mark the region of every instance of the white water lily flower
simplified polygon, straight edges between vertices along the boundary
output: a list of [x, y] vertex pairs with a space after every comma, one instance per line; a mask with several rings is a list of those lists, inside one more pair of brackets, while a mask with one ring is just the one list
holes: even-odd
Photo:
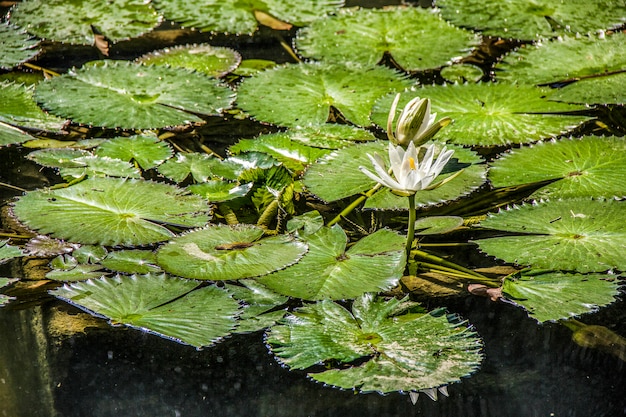
[[447, 117], [435, 122], [437, 113], [430, 114], [431, 105], [429, 99], [416, 97], [409, 102], [401, 112], [396, 126], [395, 135], [392, 130], [392, 126], [398, 102], [401, 94], [397, 94], [391, 107], [388, 118], [387, 125], [387, 134], [390, 141], [395, 144], [407, 148], [410, 143], [419, 146], [432, 139], [439, 130], [449, 124], [451, 119]]
[[418, 149], [411, 141], [406, 150], [401, 146], [395, 146], [389, 143], [389, 158], [393, 177], [389, 174], [382, 158], [378, 155], [368, 155], [377, 174], [372, 173], [364, 167], [358, 167], [362, 172], [370, 178], [391, 189], [393, 193], [403, 196], [410, 196], [420, 190], [436, 188], [439, 184], [429, 187], [434, 179], [438, 176], [453, 154], [454, 150], [448, 150], [444, 147], [439, 154], [435, 162], [433, 163], [435, 148], [434, 144], [427, 147], [424, 155], [420, 162], [418, 155]]

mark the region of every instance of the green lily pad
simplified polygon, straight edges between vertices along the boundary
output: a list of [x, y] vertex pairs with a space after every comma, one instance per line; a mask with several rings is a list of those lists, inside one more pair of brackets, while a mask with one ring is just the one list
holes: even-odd
[[106, 258], [100, 261], [102, 266], [113, 271], [129, 274], [145, 274], [162, 272], [161, 268], [157, 265], [157, 261], [155, 252], [148, 250], [117, 250], [107, 254]]
[[[285, 318], [281, 324], [272, 327], [268, 333], [267, 341], [272, 351], [280, 362], [294, 369], [302, 369], [328, 362], [330, 367], [337, 361], [346, 363], [332, 369], [308, 375], [316, 381], [346, 389], [357, 389], [363, 392], [421, 391], [456, 382], [474, 372], [479, 366], [482, 359], [481, 341], [475, 333], [453, 318], [447, 317], [441, 309], [429, 314], [406, 312], [414, 305], [406, 300], [376, 298], [371, 294], [365, 294], [354, 301], [351, 312], [333, 301], [325, 300], [299, 309]], [[347, 364], [354, 361], [359, 363]]]
[[274, 310], [275, 309], [288, 301], [288, 297], [275, 293], [254, 280], [241, 280], [237, 282], [243, 285], [226, 284], [226, 288], [233, 294], [234, 298], [245, 303], [242, 314], [239, 318], [239, 324], [236, 330], [237, 333], [248, 333], [264, 329], [273, 325], [285, 315], [285, 310], [282, 309]]
[[[207, 181], [211, 178], [218, 177], [221, 175], [213, 172], [216, 166], [222, 165], [222, 161], [211, 155], [200, 153], [177, 153], [175, 158], [170, 159], [158, 167], [159, 173], [172, 180], [179, 183], [182, 182], [191, 175], [195, 181], [202, 183]], [[235, 174], [235, 179], [238, 177]]]
[[626, 178], [626, 142], [624, 138], [612, 136], [606, 137], [586, 136], [579, 139], [564, 139], [554, 142], [539, 142], [534, 146], [515, 149], [494, 162], [489, 171], [489, 178], [495, 187], [512, 186], [558, 178], [560, 179], [539, 189], [532, 196], [538, 198], [606, 197], [626, 197], [624, 182]]
[[[533, 142], [538, 140], [563, 134], [587, 120], [588, 116], [564, 115], [560, 113], [582, 110], [587, 107], [554, 102], [544, 98], [550, 94], [550, 89], [518, 84], [498, 83], [481, 83], [477, 84], [461, 84], [442, 86], [428, 86], [404, 93], [398, 105], [400, 109], [411, 99], [417, 95], [432, 100], [432, 112], [437, 112], [437, 118], [450, 117], [453, 122], [438, 132], [436, 139], [464, 145], [491, 146]], [[372, 112], [372, 120], [380, 126], [386, 126], [389, 109], [394, 96], [389, 95], [378, 101]]]
[[5, 123], [0, 122], [0, 147], [9, 145], [22, 143], [31, 140], [35, 138], [25, 132], [17, 128]]
[[290, 127], [326, 124], [329, 119], [331, 105], [339, 110], [346, 119], [360, 126], [367, 126], [371, 124], [368, 117], [375, 100], [385, 94], [400, 91], [410, 86], [412, 82], [394, 70], [379, 66], [364, 66], [353, 64], [302, 63], [295, 65], [283, 65], [258, 73], [245, 80], [238, 89], [238, 104], [240, 108], [249, 113], [257, 120]]
[[[98, 0], [23, 0], [12, 9], [10, 18], [12, 23], [25, 28], [31, 33], [41, 38], [68, 43], [89, 45], [94, 44], [94, 29], [114, 42], [136, 37], [153, 29], [160, 23], [161, 18], [155, 11], [150, 3], [142, 0], [109, 0], [105, 2]], [[54, 25], [50, 22], [60, 22]]]
[[85, 263], [90, 263], [94, 264], [100, 262], [107, 257], [108, 253], [107, 249], [103, 246], [97, 245], [80, 245], [80, 247], [76, 249], [72, 252], [72, 256], [76, 259], [77, 262], [87, 264]]
[[447, 81], [451, 83], [456, 83], [477, 82], [481, 80], [484, 75], [483, 70], [475, 65], [467, 64], [456, 64], [447, 66], [441, 69], [441, 76]]
[[559, 272], [550, 272], [534, 274], [528, 272], [519, 276], [506, 278], [503, 284], [502, 292], [504, 296], [525, 308], [530, 316], [540, 322], [554, 321], [571, 318], [586, 313], [592, 312], [615, 301], [619, 291], [619, 283], [617, 277], [604, 274], [570, 274]]
[[549, 98], [552, 100], [569, 103], [586, 104], [617, 104], [622, 106], [626, 104], [626, 93], [623, 87], [626, 82], [626, 71], [621, 73], [613, 74], [600, 77], [584, 79], [568, 85], [552, 93]]
[[433, 235], [447, 233], [452, 231], [463, 225], [464, 221], [462, 217], [452, 216], [428, 216], [430, 217], [419, 218], [415, 223], [415, 231], [417, 235]]
[[78, 179], [85, 177], [105, 176], [112, 177], [135, 178], [141, 178], [141, 174], [137, 168], [128, 162], [107, 157], [101, 157], [92, 155], [75, 158], [71, 162], [79, 166], [73, 167], [60, 167], [59, 174], [66, 180]]
[[110, 139], [99, 145], [95, 151], [96, 156], [120, 159], [126, 161], [134, 161], [144, 170], [156, 167], [172, 156], [172, 150], [166, 142], [160, 140], [155, 136], [136, 135], [129, 137], [121, 137]]
[[0, 264], [4, 263], [13, 258], [20, 257], [25, 255], [20, 248], [12, 245], [8, 244], [8, 240], [0, 240]]
[[49, 148], [37, 150], [32, 152], [27, 155], [28, 159], [48, 168], [80, 168], [85, 165], [74, 161], [77, 159], [92, 156], [92, 153], [86, 150], [70, 148], [64, 147], [66, 148]]
[[160, 248], [157, 253], [158, 264], [167, 272], [189, 278], [208, 280], [231, 280], [261, 276], [286, 267], [298, 261], [307, 250], [307, 245], [288, 235], [280, 235], [263, 238], [263, 228], [244, 224], [233, 226], [217, 224], [185, 234], [174, 239]]
[[610, 0], [599, 0], [592, 2], [581, 0], [562, 1], [558, 0], [509, 0], [505, 2], [494, 0], [478, 2], [471, 0], [437, 0], [436, 4], [441, 10], [442, 16], [456, 25], [464, 27], [470, 27], [492, 36], [497, 37], [530, 40], [541, 38], [550, 38], [566, 34], [586, 33], [609, 29], [624, 23], [626, 12], [626, 5], [622, 2], [618, 2]]
[[214, 286], [198, 287], [200, 282], [174, 278], [162, 274], [125, 277], [119, 276], [87, 281], [70, 285], [51, 291], [51, 294], [67, 301], [96, 315], [105, 317], [113, 324], [122, 324], [197, 347], [209, 346], [221, 340], [234, 330], [239, 312], [239, 303], [226, 291]]
[[347, 238], [345, 233], [338, 225], [331, 228], [324, 227], [305, 238], [310, 248], [305, 257], [296, 264], [286, 269], [258, 279], [262, 284], [279, 293], [308, 300], [354, 298], [366, 292], [387, 290], [396, 285], [403, 273], [405, 265], [405, 237], [386, 229], [382, 229], [362, 239], [347, 249]]
[[509, 232], [524, 234], [517, 236], [505, 236], [476, 240], [480, 250], [505, 261], [522, 265], [531, 265], [537, 269], [564, 270], [582, 272], [597, 272], [613, 269], [626, 270], [626, 258], [623, 251], [626, 246], [626, 202], [611, 200], [595, 200], [579, 198], [522, 205], [490, 216], [480, 223], [482, 227]]
[[33, 97], [34, 90], [34, 86], [27, 86], [6, 81], [0, 84], [0, 122], [31, 129], [51, 131], [60, 131], [67, 121], [51, 115], [46, 113], [38, 106]]
[[84, 281], [91, 279], [99, 278], [107, 274], [102, 271], [102, 265], [79, 264], [70, 269], [53, 269], [45, 275], [46, 279], [57, 281], [71, 282]]
[[291, 23], [297, 26], [302, 26], [326, 14], [334, 11], [343, 5], [343, 0], [255, 0], [249, 1], [227, 0], [199, 0], [195, 1], [179, 0], [154, 0], [154, 6], [164, 14], [166, 18], [176, 21], [186, 27], [192, 27], [203, 31], [222, 32], [237, 34], [250, 34], [257, 29], [258, 23], [256, 13], [261, 12], [285, 22]]
[[287, 223], [287, 231], [290, 233], [296, 233], [300, 236], [306, 236], [314, 234], [324, 226], [324, 220], [320, 213], [316, 210], [314, 210], [300, 215], [292, 217]]
[[[16, 279], [4, 278], [0, 278], [0, 289], [11, 284], [16, 281], [18, 280]], [[6, 304], [14, 298], [10, 297], [0, 293], [0, 307]]]
[[392, 7], [383, 9], [342, 9], [336, 15], [317, 20], [310, 25], [300, 30], [295, 41], [296, 50], [304, 56], [328, 62], [341, 62], [351, 61], [369, 65], [378, 64], [383, 58], [383, 54], [388, 53], [404, 70], [415, 71], [439, 67], [448, 63], [454, 58], [469, 54], [480, 41], [480, 37], [469, 31], [451, 25], [430, 9], [410, 7]]
[[18, 65], [34, 58], [40, 51], [37, 47], [39, 46], [39, 41], [35, 39], [24, 30], [8, 23], [0, 23], [0, 69], [9, 70]]
[[117, 245], [142, 245], [168, 240], [175, 235], [165, 226], [172, 225], [179, 227], [196, 227], [205, 225], [208, 220], [208, 206], [205, 200], [198, 196], [186, 194], [184, 190], [170, 185], [141, 180], [105, 178], [91, 178], [66, 188], [40, 190], [28, 192], [14, 203], [13, 212], [21, 222], [31, 228], [58, 238], [88, 244]]
[[61, 114], [77, 123], [114, 128], [135, 129], [150, 129], [204, 121], [195, 114], [211, 115], [219, 115], [223, 109], [229, 108], [234, 98], [232, 91], [227, 87], [217, 84], [216, 80], [205, 75], [180, 68], [171, 68], [163, 66], [149, 66], [121, 61], [104, 61], [101, 65], [84, 67], [45, 81], [37, 85], [35, 99], [54, 114]]
[[238, 198], [246, 196], [250, 191], [254, 184], [251, 182], [242, 184], [221, 180], [215, 180], [197, 184], [193, 184], [188, 187], [191, 192], [202, 196], [213, 203], [229, 201]]
[[327, 123], [317, 126], [302, 127], [288, 130], [286, 134], [291, 140], [312, 147], [324, 149], [339, 149], [353, 144], [356, 142], [365, 142], [377, 140], [375, 136], [367, 130], [353, 126]]
[[507, 56], [495, 66], [496, 75], [499, 80], [513, 81], [530, 84], [549, 84], [601, 75], [621, 70], [626, 69], [626, 50], [622, 47], [626, 42], [626, 34], [619, 32], [601, 39], [595, 36], [579, 37], [566, 37], [562, 39], [531, 45], [525, 45]]
[[138, 58], [138, 62], [146, 64], [163, 65], [184, 68], [201, 72], [213, 77], [219, 78], [233, 71], [241, 61], [241, 55], [235, 50], [225, 47], [212, 46], [207, 44], [195, 45], [181, 45], [152, 52], [143, 56]]

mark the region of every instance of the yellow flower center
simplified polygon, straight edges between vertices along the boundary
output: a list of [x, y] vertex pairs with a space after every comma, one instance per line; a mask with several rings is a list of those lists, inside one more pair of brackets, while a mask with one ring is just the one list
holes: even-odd
[[410, 157], [409, 158], [409, 164], [411, 169], [414, 170], [416, 169], [415, 165], [415, 161], [414, 158]]

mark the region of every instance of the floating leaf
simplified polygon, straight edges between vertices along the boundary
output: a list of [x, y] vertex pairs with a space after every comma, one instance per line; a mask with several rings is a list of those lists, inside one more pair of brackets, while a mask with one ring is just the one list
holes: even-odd
[[145, 170], [156, 167], [172, 156], [172, 150], [168, 144], [154, 136], [145, 136], [141, 136], [121, 137], [110, 139], [98, 146], [95, 152], [97, 156], [120, 159], [126, 161], [136, 161], [139, 166]]
[[68, 254], [81, 247], [78, 244], [67, 242], [60, 240], [51, 238], [45, 235], [38, 235], [38, 236], [31, 238], [24, 247], [29, 256], [42, 257], [49, 257], [64, 254]]
[[202, 196], [213, 203], [229, 201], [238, 198], [246, 196], [250, 191], [254, 185], [252, 182], [241, 184], [234, 182], [219, 180], [215, 180], [213, 181], [209, 181], [199, 184], [193, 184], [188, 187], [191, 192]]
[[458, 26], [474, 28], [494, 37], [512, 38], [528, 40], [555, 37], [559, 35], [594, 32], [605, 29], [609, 29], [623, 23], [626, 15], [626, 6], [623, 2], [610, 0], [599, 0], [592, 2], [584, 0], [571, 0], [566, 2], [558, 0], [509, 0], [505, 2], [497, 0], [490, 0], [482, 2], [477, 2], [470, 0], [437, 0], [436, 4], [441, 10], [442, 16]]
[[40, 165], [51, 168], [79, 168], [85, 165], [74, 161], [79, 158], [93, 156], [89, 151], [80, 149], [69, 148], [65, 148], [51, 148], [43, 149], [31, 152], [27, 156], [28, 159], [35, 162]]
[[102, 265], [79, 264], [70, 269], [66, 269], [60, 270], [56, 268], [45, 274], [46, 279], [57, 281], [85, 281], [91, 279], [99, 278], [106, 275], [102, 270]]
[[40, 190], [28, 192], [16, 201], [13, 210], [18, 219], [31, 228], [58, 238], [88, 244], [117, 245], [143, 245], [173, 238], [174, 234], [165, 225], [173, 225], [181, 227], [196, 227], [204, 225], [208, 220], [208, 207], [206, 201], [198, 196], [185, 194], [184, 190], [170, 185], [148, 181], [105, 178], [91, 178], [66, 188]]
[[417, 235], [430, 235], [447, 233], [456, 229], [463, 225], [464, 221], [462, 217], [452, 216], [431, 216], [420, 218], [415, 222], [415, 230]]
[[109, 0], [104, 2], [100, 0], [82, 0], [78, 1], [56, 0], [24, 0], [15, 6], [11, 12], [11, 23], [27, 28], [29, 32], [34, 34], [41, 38], [67, 43], [91, 45], [95, 43], [95, 33], [99, 33], [114, 42], [136, 37], [150, 31], [160, 23], [161, 18], [154, 10], [149, 2], [141, 0]]
[[392, 7], [383, 9], [342, 9], [336, 15], [317, 20], [310, 25], [300, 30], [295, 41], [296, 51], [305, 56], [329, 62], [341, 63], [349, 61], [370, 65], [379, 64], [386, 52], [406, 71], [415, 71], [438, 67], [447, 64], [452, 59], [469, 53], [473, 47], [480, 42], [480, 38], [472, 32], [450, 25], [430, 9], [410, 7]]
[[211, 178], [220, 175], [213, 173], [213, 168], [223, 163], [219, 159], [207, 154], [197, 153], [177, 153], [175, 158], [170, 159], [158, 167], [159, 173], [176, 182], [183, 182], [190, 174], [196, 182], [206, 182]]
[[344, 64], [305, 63], [294, 65], [283, 65], [256, 74], [244, 81], [238, 89], [238, 103], [240, 108], [249, 113], [257, 120], [292, 127], [323, 124], [329, 120], [331, 106], [340, 111], [346, 119], [360, 126], [370, 126], [368, 116], [375, 100], [385, 94], [402, 90], [411, 85], [411, 81], [405, 78], [396, 71], [380, 66], [361, 66], [353, 64]]
[[0, 68], [8, 70], [35, 57], [39, 52], [38, 46], [39, 42], [32, 37], [24, 30], [8, 23], [0, 23]]
[[195, 45], [180, 45], [175, 47], [154, 51], [139, 58], [138, 61], [145, 64], [166, 65], [198, 71], [213, 77], [221, 77], [233, 71], [241, 61], [241, 55], [235, 50], [225, 47], [212, 46], [207, 44], [203, 44]]
[[112, 177], [135, 178], [140, 178], [141, 175], [138, 169], [128, 162], [107, 157], [101, 157], [93, 155], [74, 158], [71, 163], [78, 165], [77, 167], [61, 167], [59, 171], [60, 175], [66, 180], [78, 179], [85, 177], [107, 176]]
[[[428, 86], [403, 94], [397, 108], [402, 108], [413, 97], [418, 96], [431, 99], [432, 111], [437, 113], [437, 118], [450, 117], [453, 122], [438, 132], [437, 139], [464, 145], [490, 146], [532, 142], [565, 133], [589, 118], [585, 116], [563, 115], [559, 113], [581, 110], [586, 107], [548, 101], [544, 98], [550, 94], [550, 89], [518, 84], [498, 83], [482, 83], [478, 84], [462, 84], [442, 86]], [[372, 114], [372, 120], [380, 126], [386, 126], [387, 116], [394, 96], [387, 96], [377, 102]]]
[[182, 0], [155, 0], [153, 5], [169, 19], [180, 23], [185, 27], [192, 27], [204, 31], [227, 32], [237, 34], [250, 34], [257, 29], [258, 22], [256, 14], [260, 12], [285, 22], [300, 26], [304, 25], [342, 6], [344, 0], [267, 0], [261, 1], [215, 0], [204, 0], [196, 2], [190, 2]]
[[584, 79], [568, 85], [552, 93], [549, 98], [552, 100], [569, 103], [588, 104], [611, 104], [626, 105], [626, 93], [623, 87], [626, 82], [626, 72], [617, 73], [601, 77]]
[[25, 132], [17, 128], [7, 124], [0, 122], [0, 147], [15, 144], [22, 143], [34, 139], [34, 138]]
[[310, 377], [319, 382], [346, 389], [357, 389], [363, 392], [419, 391], [453, 383], [472, 373], [479, 367], [482, 357], [480, 352], [481, 342], [475, 333], [454, 318], [448, 318], [441, 309], [431, 313], [402, 313], [409, 309], [413, 304], [405, 300], [375, 298], [372, 294], [364, 294], [353, 303], [351, 312], [333, 301], [325, 300], [299, 309], [285, 318], [281, 324], [272, 327], [268, 333], [267, 342], [279, 361], [292, 368], [304, 369], [314, 365], [335, 361], [356, 363], [317, 373], [309, 373]]
[[[17, 279], [4, 278], [0, 278], [0, 289], [13, 283], [17, 281]], [[4, 305], [13, 299], [13, 297], [9, 297], [5, 295], [0, 293], [0, 307]], [[2, 250], [0, 247], [0, 251]]]
[[339, 149], [351, 145], [355, 142], [364, 142], [376, 140], [376, 137], [370, 132], [366, 130], [355, 126], [328, 123], [317, 126], [302, 127], [288, 130], [286, 133], [291, 140], [316, 148], [329, 149]]
[[195, 114], [212, 115], [219, 115], [223, 109], [230, 107], [234, 97], [232, 90], [218, 84], [216, 80], [205, 75], [180, 68], [171, 68], [163, 66], [148, 66], [122, 61], [105, 61], [99, 65], [91, 65], [45, 81], [36, 86], [36, 100], [55, 114], [61, 114], [77, 123], [107, 127], [118, 127], [128, 129], [150, 129], [203, 121]]
[[455, 83], [478, 82], [483, 78], [484, 74], [481, 68], [474, 65], [468, 64], [456, 64], [454, 65], [447, 66], [441, 69], [441, 76], [447, 81], [451, 83]]
[[362, 239], [347, 249], [347, 238], [345, 233], [339, 226], [329, 228], [325, 227], [306, 237], [310, 250], [300, 262], [286, 269], [258, 279], [263, 284], [276, 292], [294, 297], [310, 300], [354, 298], [366, 292], [387, 290], [395, 286], [402, 275], [405, 265], [405, 238], [390, 230], [382, 229]]
[[506, 236], [483, 239], [476, 241], [482, 251], [511, 263], [530, 265], [537, 269], [564, 270], [583, 272], [605, 271], [611, 269], [626, 270], [626, 258], [623, 251], [626, 246], [626, 203], [612, 200], [570, 199], [522, 205], [490, 216], [481, 222], [481, 226], [492, 229], [525, 234], [518, 236]]
[[243, 312], [239, 318], [239, 324], [237, 328], [237, 333], [246, 333], [261, 330], [275, 324], [279, 320], [285, 315], [285, 310], [281, 309], [274, 311], [273, 310], [288, 301], [288, 297], [275, 293], [254, 280], [240, 280], [238, 283], [243, 285], [227, 284], [225, 287], [234, 295], [235, 299], [245, 302]]
[[68, 285], [50, 292], [55, 296], [65, 300], [96, 315], [105, 317], [113, 324], [122, 324], [197, 347], [208, 346], [218, 342], [234, 330], [239, 309], [237, 301], [226, 291], [214, 286], [199, 287], [199, 282], [174, 278], [162, 274], [125, 277], [120, 276], [105, 278]]
[[33, 86], [27, 86], [6, 81], [0, 83], [0, 121], [17, 126], [33, 129], [51, 131], [60, 131], [63, 127], [66, 121], [55, 116], [49, 115], [41, 110], [33, 98]]
[[108, 253], [106, 257], [100, 262], [102, 266], [113, 271], [131, 274], [140, 274], [157, 273], [162, 271], [160, 267], [157, 264], [156, 256], [155, 252], [148, 250], [119, 250]]
[[624, 138], [612, 136], [606, 137], [587, 136], [580, 139], [562, 139], [556, 142], [540, 142], [534, 146], [515, 149], [494, 162], [489, 171], [489, 178], [495, 187], [512, 186], [558, 178], [560, 179], [543, 187], [534, 193], [533, 197], [539, 198], [604, 197], [626, 197], [626, 190], [623, 185], [626, 178], [626, 142]]
[[496, 75], [499, 80], [513, 81], [530, 84], [549, 84], [593, 76], [597, 76], [621, 70], [626, 69], [626, 50], [622, 47], [626, 42], [626, 33], [616, 33], [601, 39], [595, 36], [583, 37], [567, 37], [549, 42], [539, 43], [535, 45], [526, 45], [511, 53], [496, 65]]
[[243, 224], [235, 226], [216, 224], [203, 229], [196, 230], [174, 239], [160, 248], [157, 254], [158, 263], [166, 272], [189, 278], [208, 280], [229, 280], [247, 278], [264, 275], [286, 267], [298, 261], [307, 250], [307, 245], [288, 235], [280, 235], [263, 238], [263, 229], [256, 226]]
[[585, 313], [592, 312], [615, 301], [618, 294], [619, 283], [616, 277], [603, 274], [570, 274], [559, 272], [547, 272], [538, 274], [525, 273], [518, 277], [509, 277], [505, 279], [502, 290], [504, 296], [525, 308], [531, 317], [540, 322], [553, 321], [574, 317]]
[[4, 263], [13, 258], [18, 257], [24, 256], [24, 254], [20, 248], [8, 244], [8, 240], [0, 240], [0, 264]]

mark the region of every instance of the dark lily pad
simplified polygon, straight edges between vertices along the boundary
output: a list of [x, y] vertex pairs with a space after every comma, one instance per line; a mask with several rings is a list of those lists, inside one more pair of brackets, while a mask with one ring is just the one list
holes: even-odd
[[60, 131], [66, 123], [66, 120], [45, 113], [37, 104], [33, 98], [34, 86], [27, 86], [6, 81], [0, 84], [0, 122], [31, 129], [51, 131]]
[[[293, 369], [305, 369], [315, 365], [328, 363], [329, 370], [307, 374], [316, 381], [346, 389], [357, 389], [363, 392], [421, 391], [456, 382], [474, 372], [479, 366], [482, 359], [481, 341], [476, 334], [457, 319], [447, 316], [441, 309], [430, 313], [415, 313], [410, 311], [414, 304], [405, 300], [375, 298], [372, 294], [365, 294], [354, 301], [351, 312], [333, 301], [325, 300], [296, 310], [268, 332], [267, 342], [279, 361]], [[336, 361], [343, 363], [337, 367]]]
[[226, 291], [214, 286], [198, 287], [200, 282], [175, 278], [162, 274], [125, 277], [119, 276], [76, 283], [51, 291], [53, 295], [67, 301], [96, 315], [107, 318], [111, 324], [122, 324], [197, 347], [209, 346], [219, 341], [230, 334], [236, 326], [236, 318], [240, 312], [238, 302]]
[[40, 51], [37, 47], [39, 46], [39, 41], [35, 39], [24, 30], [8, 23], [0, 23], [0, 69], [9, 70], [18, 65], [34, 58]]
[[166, 65], [198, 71], [210, 76], [219, 78], [233, 71], [241, 61], [241, 55], [235, 50], [225, 47], [212, 46], [207, 44], [195, 45], [182, 45], [152, 52], [139, 58], [138, 61], [145, 64]]

